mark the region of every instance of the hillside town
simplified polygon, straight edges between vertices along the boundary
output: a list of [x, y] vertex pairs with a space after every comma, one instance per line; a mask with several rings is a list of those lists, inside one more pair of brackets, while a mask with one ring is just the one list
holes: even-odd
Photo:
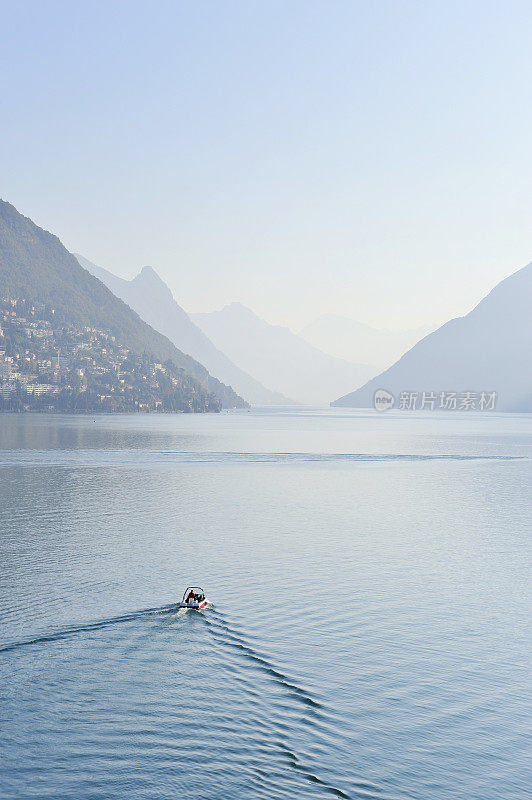
[[196, 382], [170, 362], [160, 363], [146, 354], [134, 353], [119, 343], [111, 332], [91, 327], [78, 327], [56, 320], [55, 309], [18, 298], [2, 297], [0, 301], [0, 411], [125, 412], [190, 412], [199, 410], [220, 411], [220, 403], [212, 396], [208, 396], [205, 410], [205, 395]]

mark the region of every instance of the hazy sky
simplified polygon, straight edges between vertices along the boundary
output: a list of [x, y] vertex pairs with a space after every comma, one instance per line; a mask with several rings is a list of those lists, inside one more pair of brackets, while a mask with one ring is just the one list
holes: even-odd
[[467, 310], [502, 278], [532, 260], [532, 2], [409, 1], [190, 0], [186, 2], [0, 1], [1, 91], [0, 194], [41, 225], [58, 234], [67, 247], [122, 276], [131, 277], [144, 263], [155, 266], [187, 311], [211, 310], [237, 299], [271, 321], [297, 328], [321, 313], [339, 313], [379, 327], [399, 328], [438, 324]]

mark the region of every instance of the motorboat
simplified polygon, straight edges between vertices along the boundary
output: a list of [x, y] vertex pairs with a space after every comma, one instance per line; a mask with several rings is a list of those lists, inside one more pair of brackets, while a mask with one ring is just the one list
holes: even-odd
[[209, 605], [209, 602], [205, 595], [204, 590], [200, 587], [191, 586], [186, 588], [182, 600], [179, 604], [179, 608], [199, 610], [203, 609]]

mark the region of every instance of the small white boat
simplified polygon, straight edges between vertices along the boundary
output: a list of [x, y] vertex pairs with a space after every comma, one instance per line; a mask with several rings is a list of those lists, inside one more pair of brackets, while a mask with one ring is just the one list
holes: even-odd
[[190, 586], [184, 592], [182, 601], [179, 604], [179, 608], [199, 610], [203, 609], [209, 605], [209, 602], [202, 588], [198, 587]]

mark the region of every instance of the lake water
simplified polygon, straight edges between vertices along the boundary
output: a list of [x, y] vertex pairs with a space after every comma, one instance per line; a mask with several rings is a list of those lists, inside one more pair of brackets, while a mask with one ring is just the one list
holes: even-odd
[[[532, 781], [530, 763], [527, 607], [531, 419], [523, 415], [385, 413], [293, 409], [201, 415], [72, 417], [0, 414], [0, 748], [0, 797], [71, 800], [314, 798], [509, 800], [527, 798]], [[204, 612], [177, 612], [172, 606], [191, 583], [202, 585], [215, 606]]]

